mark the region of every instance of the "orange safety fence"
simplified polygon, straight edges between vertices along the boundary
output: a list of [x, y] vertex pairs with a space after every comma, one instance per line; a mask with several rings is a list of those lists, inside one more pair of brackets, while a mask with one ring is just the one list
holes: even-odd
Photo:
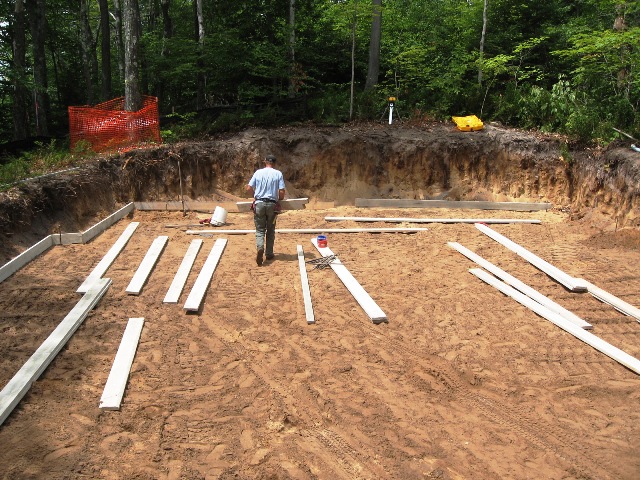
[[124, 110], [124, 96], [93, 106], [68, 107], [70, 131], [70, 149], [74, 150], [78, 142], [85, 141], [89, 143], [93, 151], [98, 152], [113, 150], [149, 142], [161, 143], [159, 124], [158, 101], [156, 97], [148, 96], [143, 96], [143, 106], [139, 111], [131, 112]]

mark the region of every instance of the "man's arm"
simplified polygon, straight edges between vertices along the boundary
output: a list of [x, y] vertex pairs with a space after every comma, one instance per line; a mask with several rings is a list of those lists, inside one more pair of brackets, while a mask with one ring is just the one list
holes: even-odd
[[278, 194], [278, 196], [279, 200], [283, 200], [285, 196], [285, 189], [279, 189]]
[[254, 189], [250, 186], [252, 185], [246, 185], [245, 189], [249, 196], [253, 198], [255, 193]]

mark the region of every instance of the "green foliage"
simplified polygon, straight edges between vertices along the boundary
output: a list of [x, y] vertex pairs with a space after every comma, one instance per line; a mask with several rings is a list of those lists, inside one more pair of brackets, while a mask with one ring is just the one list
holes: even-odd
[[52, 139], [49, 143], [37, 142], [37, 148], [29, 152], [25, 152], [20, 156], [4, 159], [4, 163], [0, 167], [0, 188], [5, 190], [13, 184], [22, 180], [52, 172], [67, 169], [81, 161], [85, 161], [96, 155], [87, 143], [79, 142], [73, 153], [69, 153], [68, 146]]
[[[352, 37], [355, 25], [355, 119], [378, 120], [389, 95], [398, 97], [397, 107], [404, 117], [415, 110], [436, 118], [475, 113], [516, 126], [562, 132], [582, 138], [608, 139], [614, 126], [632, 132], [640, 131], [640, 24], [640, 3], [626, 1], [602, 0], [561, 1], [493, 0], [488, 3], [488, 26], [482, 59], [479, 50], [484, 2], [456, 0], [421, 1], [383, 0], [380, 84], [370, 92], [362, 92], [367, 70], [372, 5], [370, 0], [316, 0], [312, 2], [296, 2], [295, 64], [290, 59], [288, 1], [247, 0], [240, 2], [204, 2], [205, 43], [200, 47], [195, 32], [193, 2], [171, 2], [172, 35], [165, 39], [159, 2], [140, 2], [142, 38], [141, 66], [145, 94], [158, 95], [161, 113], [201, 111], [196, 116], [170, 119], [161, 134], [166, 141], [175, 141], [213, 132], [255, 125], [275, 125], [298, 118], [276, 104], [290, 96], [290, 80], [295, 81], [295, 96], [308, 96], [308, 118], [321, 122], [335, 123], [349, 121]], [[51, 0], [47, 2], [47, 69], [52, 109], [50, 117], [53, 131], [62, 135], [67, 132], [67, 106], [85, 104], [87, 96], [78, 31], [79, 2], [71, 0]], [[17, 78], [32, 92], [32, 50], [28, 44], [26, 72], [12, 71], [12, 1], [0, 1], [0, 21], [7, 26], [0, 35], [0, 105], [10, 113], [13, 99], [12, 79]], [[112, 35], [112, 69], [113, 97], [123, 95], [124, 84], [119, 69], [117, 39]], [[89, 2], [89, 22], [98, 39], [99, 3]], [[0, 139], [11, 139], [13, 128], [9, 113], [0, 120]], [[617, 16], [624, 14], [626, 29], [612, 29]], [[198, 98], [198, 78], [204, 79], [204, 98]], [[35, 104], [28, 98], [28, 115], [33, 123]], [[100, 84], [99, 72], [93, 72], [94, 87]], [[96, 44], [98, 62], [101, 54]]]

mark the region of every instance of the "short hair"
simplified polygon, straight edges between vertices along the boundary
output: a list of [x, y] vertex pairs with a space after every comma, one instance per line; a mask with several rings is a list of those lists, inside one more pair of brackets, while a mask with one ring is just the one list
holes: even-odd
[[273, 155], [270, 154], [265, 157], [264, 161], [270, 163], [276, 163], [276, 157]]

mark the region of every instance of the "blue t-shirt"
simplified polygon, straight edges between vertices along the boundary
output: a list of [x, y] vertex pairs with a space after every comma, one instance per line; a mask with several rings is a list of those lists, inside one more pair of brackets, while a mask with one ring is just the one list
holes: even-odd
[[275, 201], [279, 200], [279, 189], [285, 189], [285, 184], [283, 174], [278, 170], [274, 168], [263, 168], [256, 171], [253, 175], [248, 185], [252, 187], [254, 191], [254, 198], [257, 199], [269, 198]]

